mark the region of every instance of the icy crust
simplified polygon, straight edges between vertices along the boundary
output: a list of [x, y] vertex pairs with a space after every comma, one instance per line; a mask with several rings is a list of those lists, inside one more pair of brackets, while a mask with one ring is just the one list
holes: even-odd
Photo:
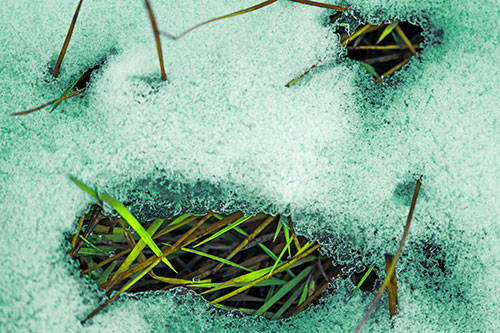
[[[366, 293], [345, 303], [352, 287], [344, 281], [334, 283], [334, 289], [320, 304], [283, 323], [216, 311], [200, 299], [178, 291], [119, 300], [83, 327], [78, 323], [99, 304], [99, 293], [90, 281], [80, 279], [77, 269], [69, 264], [64, 236], [76, 226], [75, 216], [86, 210], [91, 199], [67, 180], [67, 173], [123, 201], [135, 201], [134, 213], [144, 218], [188, 211], [202, 213], [206, 210], [285, 213], [292, 212], [298, 233], [321, 240], [325, 251], [343, 262], [384, 267], [383, 253], [395, 251], [401, 236], [415, 180], [424, 174], [423, 186], [408, 241], [398, 267], [399, 313], [391, 324], [384, 299], [367, 326], [369, 331], [492, 331], [499, 326], [499, 234], [500, 162], [498, 38], [492, 31], [500, 19], [497, 2], [481, 1], [472, 6], [446, 1], [350, 1], [356, 13], [370, 20], [418, 19], [424, 16], [434, 27], [419, 61], [412, 60], [386, 87], [374, 86], [369, 75], [354, 62], [344, 58], [336, 37], [325, 25], [325, 11], [283, 0], [253, 13], [208, 25], [175, 42], [163, 39], [168, 83], [159, 83], [159, 67], [148, 18], [141, 1], [85, 1], [59, 79], [50, 79], [49, 70], [55, 61], [77, 3], [56, 0], [43, 2], [5, 1], [0, 4], [1, 52], [0, 180], [2, 222], [0, 226], [0, 331], [264, 331], [347, 331], [353, 328], [374, 297]], [[204, 20], [256, 4], [251, 1], [211, 1], [200, 7], [197, 1], [165, 2], [151, 1], [161, 29], [176, 34]], [[22, 118], [9, 118], [7, 114], [39, 105], [59, 95], [78, 76], [106, 55], [104, 66], [94, 74], [87, 96], [66, 101], [55, 112], [41, 111]], [[284, 85], [327, 54], [324, 65], [287, 90]]]

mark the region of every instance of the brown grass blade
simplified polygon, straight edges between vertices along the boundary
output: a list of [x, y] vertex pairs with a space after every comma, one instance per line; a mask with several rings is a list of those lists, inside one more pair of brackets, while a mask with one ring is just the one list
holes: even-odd
[[[101, 209], [102, 211], [102, 201], [98, 201], [100, 202], [97, 204], [93, 204], [91, 208], [92, 213], [91, 214], [85, 233], [83, 234], [83, 238], [88, 238], [88, 237], [98, 223], [102, 216]], [[77, 254], [83, 244], [81, 238], [80, 240], [76, 242], [75, 247], [72, 252], [75, 256]]]
[[295, 232], [291, 217], [290, 214], [287, 218], [294, 242], [294, 243], [298, 252], [299, 251], [301, 250], [301, 246], [297, 236]]
[[151, 22], [153, 30], [157, 48], [159, 58], [161, 74], [162, 81], [166, 81], [167, 77], [166, 76], [164, 65], [163, 54], [162, 50], [160, 37], [155, 18], [153, 11], [150, 4], [148, 0], [144, 0]]
[[181, 38], [188, 33], [206, 24], [223, 19], [254, 11], [261, 8], [271, 4], [277, 1], [278, 0], [268, 0], [254, 6], [235, 12], [225, 15], [212, 19], [205, 21], [190, 28], [181, 33], [180, 35], [176, 36], [170, 34], [166, 32], [160, 31], [159, 33], [171, 39], [176, 40]]
[[79, 220], [78, 227], [77, 231], [74, 236], [71, 243], [71, 249], [69, 253], [70, 256], [73, 257], [73, 254], [75, 250], [77, 240], [78, 240], [83, 224], [84, 220], [84, 216], [82, 216]]
[[373, 26], [369, 24], [368, 24], [360, 28], [350, 36], [346, 39], [341, 42], [341, 45], [345, 46], [346, 45], [350, 42], [357, 38], [359, 36], [367, 32], [371, 28], [373, 28]]
[[395, 27], [395, 29], [396, 31], [403, 40], [405, 44], [406, 44], [413, 55], [416, 55], [416, 50], [412, 43], [411, 43], [406, 35], [400, 27], [399, 25]]
[[73, 32], [78, 16], [81, 7], [84, 0], [80, 0], [73, 17], [66, 37], [61, 50], [53, 72], [53, 76], [56, 77], [58, 76], [62, 62], [66, 52]]
[[[389, 298], [389, 302], [390, 316], [392, 317], [395, 313], [397, 309], [397, 280], [396, 275], [394, 270], [390, 279], [387, 287]], [[392, 264], [393, 259], [394, 261], [394, 256], [390, 254], [385, 254], [386, 272], [387, 274]]]
[[383, 76], [386, 76], [391, 75], [396, 71], [403, 67], [405, 64], [409, 62], [411, 58], [408, 58], [403, 61], [399, 63], [395, 66], [390, 69], [383, 74]]
[[314, 6], [318, 7], [331, 9], [339, 11], [345, 11], [349, 8], [347, 7], [335, 5], [326, 4], [313, 1], [305, 0], [291, 0], [294, 2], [300, 3], [302, 4]]
[[86, 89], [86, 87], [83, 88], [78, 90], [74, 92], [49, 102], [41, 106], [25, 111], [10, 114], [10, 116], [16, 116], [28, 114], [46, 107], [53, 104], [64, 100], [75, 96], [79, 94], [84, 92]]
[[375, 307], [379, 301], [385, 289], [388, 285], [391, 277], [395, 269], [395, 266], [401, 254], [404, 243], [408, 234], [416, 203], [421, 185], [421, 179], [419, 179], [416, 185], [407, 221], [403, 235], [398, 249], [395, 257], [391, 264], [390, 268], [387, 271], [387, 275], [375, 298], [373, 302], [361, 320], [352, 332], [359, 332], [369, 318]]

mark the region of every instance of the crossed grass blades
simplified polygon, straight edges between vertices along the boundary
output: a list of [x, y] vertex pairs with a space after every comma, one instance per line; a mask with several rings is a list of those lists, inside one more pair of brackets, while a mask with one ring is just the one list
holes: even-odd
[[[360, 61], [361, 65], [367, 69], [375, 78], [375, 83], [383, 83], [384, 79], [403, 67], [421, 49], [420, 45], [422, 28], [407, 23], [395, 21], [391, 23], [374, 26], [368, 24], [358, 28], [353, 34], [348, 35], [341, 24], [337, 32], [341, 34], [341, 44], [347, 47], [347, 56], [352, 59]], [[178, 40], [190, 32], [207, 24], [217, 21], [252, 12], [277, 2], [277, 0], [268, 0], [257, 4], [248, 8], [205, 21], [194, 26], [175, 36], [167, 32], [159, 30], [153, 10], [149, 0], [143, 0], [151, 23], [160, 65], [161, 81], [167, 81], [161, 42], [161, 36], [174, 40]], [[26, 115], [54, 104], [52, 111], [63, 101], [86, 92], [89, 77], [85, 80], [79, 79], [65, 90], [60, 97], [40, 106], [28, 110], [12, 113], [11, 116]], [[79, 0], [67, 34], [52, 74], [57, 78], [65, 55], [71, 39], [83, 1]], [[348, 11], [349, 7], [326, 4], [307, 0], [290, 0], [296, 3], [323, 8], [337, 13], [330, 16], [330, 23], [334, 23], [343, 16], [344, 12]], [[315, 68], [322, 64], [326, 57], [305, 70], [302, 74], [285, 84], [287, 88], [294, 84]], [[81, 86], [75, 91], [74, 89], [78, 82]], [[86, 72], [91, 72], [98, 66]]]
[[[136, 292], [169, 289], [182, 286], [200, 294], [209, 302], [226, 310], [237, 309], [244, 313], [263, 316], [272, 320], [290, 317], [316, 301], [333, 280], [341, 276], [343, 267], [318, 252], [320, 245], [295, 234], [291, 217], [284, 221], [280, 217], [261, 214], [246, 218], [241, 211], [225, 216], [210, 212], [204, 216], [184, 214], [170, 220], [158, 219], [146, 224], [146, 230], [123, 205], [107, 194], [99, 194], [72, 177], [72, 179], [79, 187], [97, 200], [86, 215], [79, 218], [77, 231], [71, 238], [70, 256], [79, 262], [82, 276], [88, 274], [111, 297], [84, 319], [83, 324], [124, 292]], [[387, 278], [382, 285], [372, 306], [366, 316], [370, 314], [385, 288], [388, 288], [391, 317], [396, 312], [397, 292], [395, 266], [408, 232], [420, 185], [420, 179], [417, 184], [404, 235], [396, 256], [385, 254]], [[347, 301], [351, 299], [359, 289], [372, 290], [377, 278], [373, 265], [362, 274], [352, 274], [351, 279], [357, 285]], [[105, 216], [102, 211], [104, 202], [108, 203], [119, 213], [121, 217]]]
[[[240, 212], [225, 216], [211, 212], [204, 216], [182, 215], [170, 220], [158, 219], [148, 223], [146, 231], [125, 208], [122, 204], [105, 194], [100, 195], [74, 179], [77, 185], [99, 201], [91, 207], [87, 214], [79, 219], [77, 233], [71, 237], [71, 257], [78, 260], [83, 275], [88, 273], [108, 295], [119, 292], [85, 319], [89, 319], [123, 291], [134, 292], [168, 289], [183, 286], [200, 294], [209, 302], [227, 310], [238, 309], [244, 313], [263, 316], [273, 320], [291, 316], [318, 299], [321, 293], [333, 279], [341, 275], [341, 266], [333, 264], [332, 260], [319, 254], [320, 245], [295, 234], [291, 218], [285, 222], [278, 217], [262, 214], [247, 218]], [[120, 213], [121, 217], [103, 216], [102, 211], [103, 200], [109, 203]], [[154, 247], [160, 247], [160, 254], [153, 250]], [[167, 261], [160, 265], [160, 258]]]

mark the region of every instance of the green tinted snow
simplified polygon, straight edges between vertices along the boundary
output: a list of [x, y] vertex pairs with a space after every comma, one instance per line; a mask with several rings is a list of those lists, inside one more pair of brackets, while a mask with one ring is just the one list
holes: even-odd
[[[357, 1], [334, 3], [351, 7], [350, 16], [360, 24], [377, 24], [397, 20], [422, 25], [424, 16], [434, 29], [424, 31], [423, 52], [395, 75], [392, 84], [374, 86], [371, 74], [354, 62], [346, 60], [338, 36], [325, 22], [329, 10], [282, 0], [251, 13], [208, 24], [177, 40], [161, 39], [168, 82], [160, 82], [158, 56], [149, 18], [142, 1], [84, 1], [58, 80], [51, 75], [78, 1], [49, 0], [41, 2], [7, 0], [0, 3], [1, 110], [0, 121], [0, 208], [3, 218], [0, 228], [0, 256], [4, 274], [0, 274], [0, 326], [2, 331], [80, 331], [80, 321], [99, 304], [99, 292], [68, 263], [65, 235], [75, 230], [75, 217], [87, 209], [88, 197], [66, 178], [69, 173], [95, 189], [102, 189], [121, 202], [133, 199], [136, 211], [165, 209], [173, 215], [186, 208], [197, 211], [292, 212], [297, 233], [320, 240], [328, 254], [352, 265], [344, 274], [355, 272], [358, 263], [368, 262], [384, 268], [383, 253], [396, 251], [408, 209], [405, 186], [423, 174], [422, 192], [404, 251], [397, 265], [399, 313], [390, 321], [385, 296], [368, 323], [365, 331], [494, 331], [500, 324], [498, 317], [500, 285], [497, 256], [500, 185], [500, 134], [499, 47], [495, 28], [500, 20], [497, 1], [485, 0], [472, 4], [446, 1]], [[282, 323], [216, 310], [197, 297], [179, 290], [121, 299], [87, 323], [84, 330], [95, 331], [346, 331], [353, 329], [374, 297], [363, 293], [345, 303], [352, 290], [351, 281], [335, 283], [332, 291], [321, 303]], [[258, 4], [251, 0], [204, 1], [151, 1], [159, 28], [175, 35], [201, 22]], [[13, 118], [7, 114], [35, 107], [56, 98], [80, 75], [106, 56], [107, 60], [91, 78], [85, 96], [65, 100], [52, 114], [48, 109]], [[285, 84], [321, 60], [321, 66], [288, 89]]]

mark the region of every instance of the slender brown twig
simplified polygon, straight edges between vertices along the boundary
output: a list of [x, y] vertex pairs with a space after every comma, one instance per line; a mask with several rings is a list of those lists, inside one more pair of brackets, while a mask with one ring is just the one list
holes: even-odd
[[176, 40], [181, 38], [188, 33], [206, 24], [223, 19], [247, 13], [253, 11], [271, 4], [277, 1], [278, 0], [268, 0], [254, 6], [235, 12], [225, 15], [208, 20], [198, 24], [186, 30], [180, 34], [176, 36], [166, 32], [160, 31], [160, 35], [161, 34], [171, 39]]
[[359, 332], [369, 318], [375, 307], [381, 298], [384, 291], [390, 282], [390, 280], [395, 269], [395, 266], [401, 254], [408, 233], [416, 203], [418, 195], [421, 185], [421, 179], [419, 179], [416, 185], [407, 221], [403, 235], [398, 249], [395, 257], [392, 261], [391, 267], [387, 270], [387, 275], [385, 280], [380, 289], [373, 302], [361, 320], [352, 332]]
[[71, 23], [66, 37], [64, 43], [53, 71], [53, 76], [56, 77], [58, 76], [60, 68], [61, 65], [66, 52], [73, 32], [78, 16], [83, 0], [80, 0], [75, 12]]
[[16, 116], [28, 114], [46, 107], [53, 104], [64, 100], [75, 96], [79, 94], [84, 92], [86, 89], [86, 87], [83, 88], [78, 90], [72, 93], [51, 101], [41, 106], [28, 110], [20, 112], [10, 114], [10, 116]]
[[148, 0], [144, 0], [147, 9], [151, 22], [154, 34], [160, 63], [161, 75], [163, 81], [166, 81], [167, 77], [166, 76], [164, 65], [163, 55], [159, 33], [156, 22], [154, 14], [150, 4]]

